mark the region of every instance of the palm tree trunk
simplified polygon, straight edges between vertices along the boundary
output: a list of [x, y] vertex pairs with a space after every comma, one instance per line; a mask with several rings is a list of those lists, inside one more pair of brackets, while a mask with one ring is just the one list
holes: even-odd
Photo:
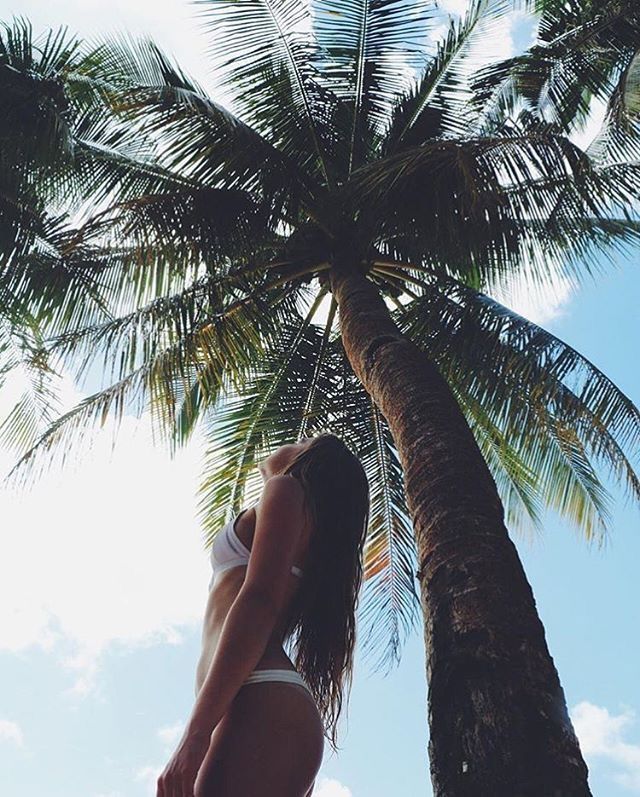
[[388, 422], [402, 465], [409, 512], [413, 520], [420, 568], [418, 572], [424, 616], [430, 734], [429, 755], [434, 797], [584, 797], [591, 794], [587, 781], [587, 770], [567, 711], [566, 702], [524, 570], [504, 523], [504, 511], [492, 476], [452, 392], [426, 354], [400, 333], [375, 285], [359, 270], [348, 270], [337, 262], [330, 273], [331, 288], [338, 304], [343, 344], [355, 373]]

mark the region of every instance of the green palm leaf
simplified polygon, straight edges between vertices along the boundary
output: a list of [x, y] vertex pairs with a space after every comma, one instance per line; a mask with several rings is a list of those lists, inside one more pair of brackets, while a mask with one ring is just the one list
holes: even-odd
[[428, 264], [432, 269], [442, 269], [464, 281], [480, 274], [483, 285], [493, 284], [521, 268], [537, 275], [541, 284], [560, 270], [578, 282], [586, 276], [585, 259], [590, 263], [594, 252], [637, 241], [638, 228], [636, 222], [610, 219], [616, 211], [628, 207], [630, 195], [638, 195], [629, 173], [621, 182], [615, 172], [595, 169], [581, 151], [564, 138], [545, 128], [465, 141], [437, 141], [409, 149], [357, 170], [349, 186], [348, 202], [361, 206], [361, 226], [381, 252], [402, 260]]
[[402, 310], [398, 321], [403, 329], [435, 359], [463, 408], [483, 450], [489, 454], [492, 471], [504, 491], [501, 495], [508, 507], [511, 502], [509, 480], [522, 478], [516, 489], [529, 501], [520, 507], [514, 505], [512, 520], [516, 528], [525, 528], [531, 518], [537, 526], [537, 512], [528, 511], [535, 493], [535, 503], [553, 506], [590, 537], [604, 536], [609, 520], [609, 497], [599, 483], [589, 457], [595, 457], [626, 483], [630, 496], [640, 500], [640, 483], [621, 447], [628, 446], [637, 454], [640, 419], [637, 409], [600, 371], [578, 353], [553, 336], [484, 295], [458, 283], [436, 280], [423, 295]]
[[358, 0], [344, 3], [333, 0], [321, 0], [314, 3], [313, 28], [318, 50], [314, 64], [319, 72], [319, 79], [349, 108], [347, 125], [343, 133], [348, 143], [348, 161], [345, 176], [372, 156], [376, 141], [388, 125], [389, 115], [398, 95], [406, 91], [411, 82], [412, 74], [422, 67], [427, 57], [428, 36], [436, 11], [434, 6], [412, 0], [403, 3], [398, 0]]
[[430, 139], [445, 137], [467, 137], [469, 133], [469, 114], [465, 111], [471, 98], [470, 82], [474, 51], [481, 39], [494, 34], [511, 4], [502, 0], [473, 0], [460, 20], [451, 20], [445, 37], [438, 41], [435, 56], [430, 60], [412, 89], [396, 102], [391, 122], [385, 136], [384, 155], [425, 143]]
[[[63, 447], [65, 456], [83, 441], [87, 428], [112, 417], [116, 430], [125, 412], [139, 416], [149, 410], [162, 436], [171, 441], [176, 438], [177, 417], [191, 414], [194, 424], [204, 407], [215, 406], [231, 382], [242, 381], [262, 353], [264, 342], [273, 332], [273, 324], [281, 312], [289, 316], [293, 306], [280, 295], [268, 307], [258, 297], [215, 314], [211, 308], [213, 282], [208, 280], [173, 298], [172, 302], [159, 300], [147, 308], [120, 319], [60, 337], [55, 343], [55, 352], [64, 358], [71, 358], [80, 375], [98, 357], [103, 356], [106, 379], [118, 381], [80, 401], [79, 405], [55, 420], [16, 464], [8, 476], [25, 480], [29, 474], [42, 473]], [[206, 324], [200, 321], [202, 309], [197, 302], [205, 296]], [[160, 316], [163, 320], [154, 328], [153, 321]], [[195, 395], [199, 403], [190, 404]]]
[[57, 373], [53, 370], [36, 321], [22, 308], [21, 316], [12, 323], [7, 317], [0, 317], [0, 387], [4, 387], [6, 381], [19, 376], [24, 386], [12, 409], [0, 423], [0, 444], [21, 452], [32, 446], [60, 411], [57, 390]]
[[206, 546], [210, 545], [216, 533], [259, 489], [261, 481], [256, 472], [256, 464], [275, 447], [297, 437], [300, 429], [331, 429], [339, 432], [361, 459], [371, 484], [370, 529], [364, 556], [365, 589], [362, 606], [362, 621], [370, 620], [365, 646], [376, 645], [384, 637], [389, 639], [383, 658], [397, 658], [401, 644], [401, 630], [408, 632], [419, 608], [419, 601], [414, 587], [415, 547], [410, 522], [405, 512], [402, 472], [386, 422], [354, 376], [339, 342], [329, 338], [331, 312], [321, 335], [312, 329], [311, 323], [323, 292], [296, 326], [284, 325], [282, 334], [255, 364], [255, 375], [236, 393], [208, 413], [206, 425], [205, 477], [200, 489], [200, 507]]
[[606, 99], [640, 46], [640, 20], [636, 3], [631, 0], [598, 3], [595, 7], [590, 3], [572, 3], [543, 2], [539, 4], [542, 13], [539, 24], [539, 41], [524, 54], [488, 66], [477, 75], [474, 84], [478, 107], [490, 102], [510, 83], [517, 95], [542, 117], [568, 131], [581, 127], [590, 115], [592, 98]]
[[[304, 150], [314, 154], [305, 166], [328, 185], [330, 180], [321, 130], [321, 116], [316, 109], [317, 102], [311, 63], [312, 41], [308, 26], [308, 11], [305, 5], [293, 0], [200, 0], [202, 17], [206, 20], [205, 28], [210, 27], [215, 33], [211, 38], [209, 52], [223, 88], [231, 95], [231, 101], [244, 121], [286, 153], [301, 152], [299, 130], [301, 126], [308, 142]], [[273, 92], [280, 98], [289, 94], [289, 102], [283, 107], [275, 106]]]
[[[257, 458], [263, 457], [275, 440], [290, 440], [296, 436], [310, 392], [315, 392], [318, 377], [314, 369], [314, 356], [321, 348], [322, 340], [313, 329], [311, 323], [324, 292], [314, 300], [305, 317], [293, 321], [291, 314], [274, 341], [254, 364], [253, 372], [237, 394], [215, 413], [215, 424], [209, 428], [205, 468], [206, 476], [201, 487], [201, 516], [203, 527], [208, 535], [205, 543], [211, 542], [211, 536], [221, 525], [222, 511], [237, 512], [243, 496], [244, 483], [256, 467]], [[219, 472], [213, 465], [222, 459]]]
[[[172, 64], [152, 41], [103, 37], [92, 56], [100, 69], [94, 68], [96, 82], [108, 86], [107, 101], [129, 132], [134, 124], [152, 138], [162, 144], [157, 156], [169, 173], [181, 175], [181, 180], [195, 186], [223, 186], [260, 190], [276, 214], [283, 212], [281, 203], [286, 196], [293, 215], [299, 202], [313, 190], [313, 183], [304, 172], [303, 165], [268, 138], [263, 136], [224, 107], [207, 96], [206, 92]], [[122, 151], [127, 140], [116, 131], [111, 147]]]

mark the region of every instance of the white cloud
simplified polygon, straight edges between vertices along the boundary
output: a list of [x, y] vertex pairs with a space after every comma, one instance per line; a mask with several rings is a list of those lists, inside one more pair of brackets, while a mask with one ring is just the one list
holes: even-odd
[[[110, 646], [147, 646], [161, 642], [178, 645], [182, 640], [181, 629], [199, 625], [203, 617], [210, 571], [196, 514], [195, 492], [200, 470], [200, 451], [197, 441], [171, 461], [167, 453], [152, 444], [149, 422], [125, 415], [113, 455], [111, 451], [113, 424], [109, 422], [96, 436], [91, 451], [80, 458], [73, 452], [68, 469], [53, 469], [26, 492], [0, 485], [0, 513], [4, 521], [4, 532], [0, 540], [0, 649], [16, 652], [37, 646], [47, 651], [77, 677], [71, 691], [82, 696], [93, 689], [101, 655]], [[12, 461], [5, 452], [0, 453], [0, 472], [5, 473]], [[5, 392], [2, 400], [11, 404]]]
[[352, 792], [348, 787], [340, 783], [338, 780], [326, 777], [322, 777], [317, 781], [313, 791], [313, 797], [353, 797]]
[[584, 755], [588, 760], [597, 756], [618, 767], [613, 776], [614, 780], [631, 791], [640, 792], [640, 744], [630, 743], [624, 739], [629, 727], [634, 724], [636, 713], [630, 708], [625, 709], [622, 714], [611, 715], [607, 709], [593, 704], [587, 701], [582, 701], [572, 708], [570, 715]]
[[536, 287], [533, 278], [524, 273], [502, 286], [492, 288], [488, 293], [498, 301], [524, 317], [539, 325], [544, 325], [551, 321], [564, 315], [568, 305], [574, 294], [575, 288], [569, 279], [560, 275], [555, 275], [547, 280], [543, 288]]
[[466, 11], [469, 4], [469, 0], [441, 0], [438, 4], [439, 8], [443, 11], [450, 14], [463, 15]]
[[155, 797], [157, 790], [157, 781], [160, 775], [163, 771], [166, 764], [158, 766], [149, 765], [139, 768], [134, 775], [134, 780], [137, 782], [142, 782], [146, 787], [147, 794]]
[[24, 738], [22, 730], [18, 724], [12, 721], [4, 719], [0, 719], [0, 743], [5, 742], [9, 742], [14, 744], [19, 747], [24, 747]]
[[165, 745], [172, 748], [176, 746], [181, 738], [185, 728], [185, 722], [179, 722], [173, 725], [161, 728], [157, 731], [157, 735]]

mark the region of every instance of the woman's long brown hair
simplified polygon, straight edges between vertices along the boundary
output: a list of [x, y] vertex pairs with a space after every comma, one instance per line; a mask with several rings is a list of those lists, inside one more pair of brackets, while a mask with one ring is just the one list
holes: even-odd
[[324, 432], [315, 436], [312, 441], [282, 472], [291, 474], [301, 482], [305, 492], [305, 507], [312, 531], [304, 572], [285, 635], [293, 640], [291, 654], [295, 665], [310, 687], [323, 719], [325, 734], [335, 752], [337, 748], [337, 724], [342, 709], [344, 688], [346, 683], [348, 703], [353, 673], [353, 656], [356, 638], [356, 613], [363, 574], [363, 548], [369, 521], [369, 484], [362, 464], [338, 436]]

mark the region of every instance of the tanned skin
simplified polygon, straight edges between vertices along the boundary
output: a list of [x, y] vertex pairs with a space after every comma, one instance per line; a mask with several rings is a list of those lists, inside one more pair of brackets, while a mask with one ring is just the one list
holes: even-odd
[[179, 747], [158, 780], [158, 797], [310, 797], [324, 751], [324, 731], [319, 711], [306, 689], [295, 684], [277, 682], [243, 683], [253, 669], [296, 669], [282, 646], [290, 608], [302, 580], [291, 572], [292, 564], [304, 569], [311, 531], [303, 513], [304, 489], [291, 475], [280, 475], [293, 458], [310, 444], [312, 438], [282, 446], [258, 465], [264, 484], [259, 503], [243, 512], [234, 523], [237, 536], [251, 552], [248, 565], [231, 568], [216, 575], [207, 600], [203, 625], [202, 651], [196, 674], [196, 700]]

